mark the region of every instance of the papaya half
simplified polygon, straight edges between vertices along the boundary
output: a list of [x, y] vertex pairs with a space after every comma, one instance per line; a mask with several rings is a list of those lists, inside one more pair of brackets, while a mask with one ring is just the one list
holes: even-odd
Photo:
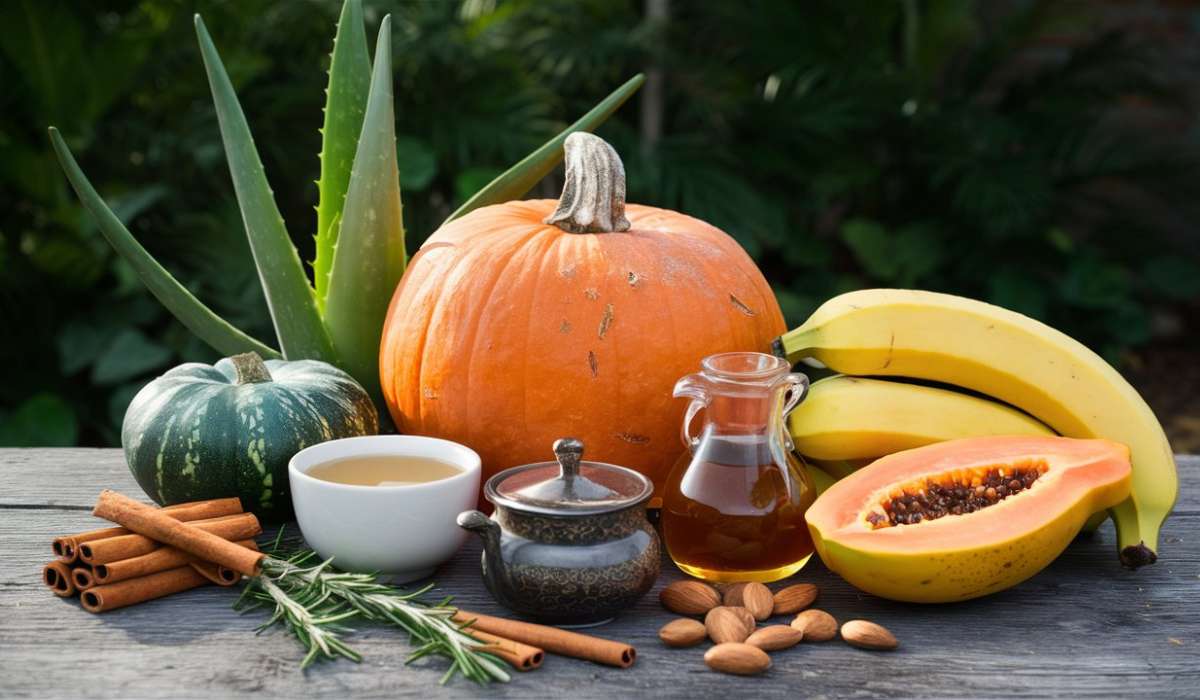
[[1032, 436], [991, 436], [954, 440], [903, 451], [879, 459], [830, 486], [811, 506], [806, 517], [817, 552], [825, 564], [859, 589], [888, 599], [927, 603], [965, 600], [1004, 590], [1032, 576], [1054, 560], [1074, 538], [1092, 513], [1114, 506], [1129, 496], [1131, 473], [1128, 447], [1106, 440]]

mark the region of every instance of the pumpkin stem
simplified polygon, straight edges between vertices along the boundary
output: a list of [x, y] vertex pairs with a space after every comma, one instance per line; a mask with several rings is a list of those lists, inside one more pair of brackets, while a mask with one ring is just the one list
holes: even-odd
[[564, 187], [555, 212], [545, 219], [544, 223], [553, 224], [570, 233], [603, 233], [629, 230], [631, 225], [625, 215], [625, 200], [626, 182], [623, 164], [615, 149], [601, 138], [587, 132], [576, 132], [569, 135], [564, 142], [565, 162], [565, 178]]
[[256, 352], [249, 352], [231, 356], [229, 359], [235, 369], [236, 377], [236, 384], [262, 383], [272, 381], [271, 374], [261, 357]]

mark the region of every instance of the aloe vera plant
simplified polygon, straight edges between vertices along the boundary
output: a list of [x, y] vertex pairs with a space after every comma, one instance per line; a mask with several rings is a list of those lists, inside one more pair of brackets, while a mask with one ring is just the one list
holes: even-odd
[[[324, 360], [348, 370], [382, 406], [378, 375], [378, 349], [387, 305], [407, 263], [394, 126], [390, 16], [382, 20], [371, 64], [360, 0], [345, 0], [338, 22], [330, 66], [322, 135], [315, 256], [311, 283], [278, 210], [246, 118], [217, 50], [198, 14], [195, 19], [196, 31], [217, 114], [231, 176], [250, 245], [280, 346], [277, 350], [237, 329], [196, 298], [141, 246], [93, 188], [55, 127], [49, 129], [51, 142], [68, 180], [114, 250], [128, 261], [151, 292], [192, 332], [223, 355], [254, 351], [261, 356]], [[637, 74], [573, 124], [484, 187], [450, 216], [456, 218], [478, 207], [522, 197], [562, 159], [562, 143], [571, 132], [596, 129], [639, 88], [645, 78]]]

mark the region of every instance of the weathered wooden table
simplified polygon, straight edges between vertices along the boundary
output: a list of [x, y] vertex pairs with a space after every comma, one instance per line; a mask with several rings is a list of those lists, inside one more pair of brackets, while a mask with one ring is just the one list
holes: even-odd
[[[1111, 523], [1093, 537], [1076, 542], [1049, 569], [1014, 589], [980, 600], [951, 605], [922, 606], [893, 603], [857, 592], [814, 560], [795, 580], [816, 582], [822, 589], [817, 605], [843, 620], [861, 616], [888, 626], [902, 642], [900, 650], [889, 653], [860, 651], [838, 642], [805, 645], [773, 654], [774, 667], [762, 677], [743, 679], [709, 672], [702, 662], [703, 648], [668, 650], [656, 639], [656, 631], [670, 616], [657, 603], [657, 588], [681, 576], [668, 560], [655, 591], [614, 622], [593, 632], [637, 644], [638, 664], [624, 671], [551, 655], [540, 670], [515, 676], [510, 684], [481, 688], [460, 678], [445, 687], [436, 686], [445, 662], [430, 658], [406, 668], [407, 640], [394, 629], [364, 626], [349, 641], [365, 655], [361, 666], [343, 660], [299, 671], [301, 648], [279, 630], [254, 636], [261, 614], [239, 615], [230, 609], [234, 591], [209, 587], [98, 616], [83, 611], [75, 601], [55, 598], [39, 583], [52, 536], [98, 526], [88, 512], [102, 487], [139, 495], [118, 450], [7, 450], [0, 450], [0, 697], [209, 697], [301, 695], [415, 697], [487, 695], [520, 697], [849, 696], [862, 697], [995, 696], [1200, 697], [1200, 457], [1180, 457], [1182, 497], [1165, 529], [1159, 564], [1132, 573], [1117, 565]], [[472, 542], [436, 575], [440, 590], [455, 596], [462, 608], [502, 615], [478, 577], [478, 544]]]

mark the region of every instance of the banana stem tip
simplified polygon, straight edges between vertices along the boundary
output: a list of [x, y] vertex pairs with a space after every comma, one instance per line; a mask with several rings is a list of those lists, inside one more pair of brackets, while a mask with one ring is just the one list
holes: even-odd
[[1157, 554], [1143, 543], [1145, 542], [1139, 542], [1138, 544], [1125, 547], [1120, 552], [1120, 559], [1122, 564], [1126, 567], [1135, 570], [1146, 565], [1154, 564], [1157, 559]]

